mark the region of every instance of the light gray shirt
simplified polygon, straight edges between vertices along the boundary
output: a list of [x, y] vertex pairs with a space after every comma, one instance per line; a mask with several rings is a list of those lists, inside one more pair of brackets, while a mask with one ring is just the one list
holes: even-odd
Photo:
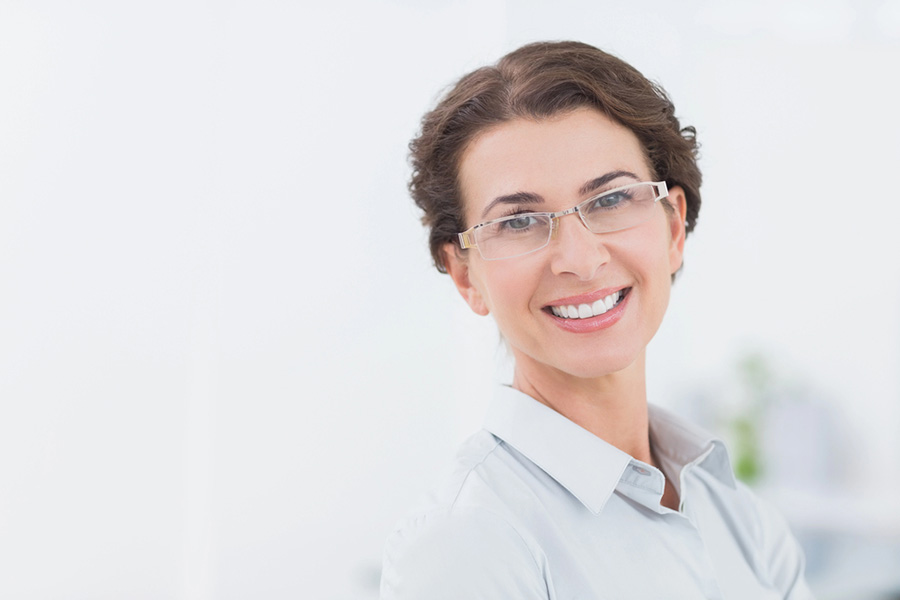
[[[650, 406], [650, 440], [662, 471], [624, 453], [531, 397], [508, 387], [500, 387], [489, 409], [484, 428], [463, 444], [448, 475], [416, 511], [389, 536], [385, 549], [381, 591], [382, 600], [499, 599], [587, 600], [636, 598], [758, 600], [789, 598], [793, 600], [812, 598], [803, 576], [804, 558], [782, 517], [734, 478], [726, 450], [719, 440], [661, 408]], [[681, 496], [679, 511], [661, 505], [666, 472]]]

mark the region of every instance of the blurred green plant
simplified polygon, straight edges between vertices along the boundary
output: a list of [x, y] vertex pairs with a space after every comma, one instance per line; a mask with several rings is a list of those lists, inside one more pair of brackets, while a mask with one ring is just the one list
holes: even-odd
[[767, 359], [761, 352], [755, 351], [746, 353], [737, 362], [737, 373], [745, 400], [742, 407], [730, 421], [729, 426], [734, 436], [734, 467], [736, 476], [746, 483], [751, 484], [759, 480], [764, 473], [764, 468], [760, 440], [763, 417], [772, 397], [776, 379]]

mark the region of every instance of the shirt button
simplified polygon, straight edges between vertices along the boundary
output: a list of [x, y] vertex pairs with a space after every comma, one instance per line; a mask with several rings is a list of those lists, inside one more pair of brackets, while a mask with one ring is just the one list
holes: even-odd
[[650, 474], [650, 472], [646, 469], [637, 465], [632, 465], [632, 469], [636, 472], [642, 475], [646, 476]]

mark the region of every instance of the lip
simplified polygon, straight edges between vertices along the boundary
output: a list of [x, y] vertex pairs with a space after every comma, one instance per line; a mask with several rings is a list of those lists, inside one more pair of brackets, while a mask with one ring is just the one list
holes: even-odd
[[613, 287], [605, 288], [584, 294], [558, 299], [550, 302], [545, 306], [557, 306], [570, 305], [591, 304], [597, 300], [608, 296], [616, 292], [623, 290], [628, 289], [628, 286]]
[[[541, 311], [556, 325], [567, 332], [578, 333], [588, 333], [601, 330], [612, 326], [623, 316], [625, 309], [632, 295], [630, 290], [621, 301], [612, 309], [600, 315], [584, 319], [566, 319], [558, 317], [548, 310]], [[575, 296], [556, 301], [546, 306], [555, 306], [571, 304], [589, 303], [593, 300], [597, 300], [617, 291], [631, 288], [623, 287], [602, 290], [585, 295]]]

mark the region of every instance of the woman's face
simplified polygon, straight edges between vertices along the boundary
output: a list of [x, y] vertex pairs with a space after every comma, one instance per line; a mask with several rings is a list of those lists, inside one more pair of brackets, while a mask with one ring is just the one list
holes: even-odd
[[[592, 378], [614, 373], [635, 364], [659, 326], [668, 303], [672, 275], [681, 265], [683, 252], [685, 201], [681, 187], [669, 190], [669, 200], [676, 209], [670, 214], [658, 201], [651, 219], [632, 228], [598, 235], [587, 230], [576, 214], [560, 218], [557, 233], [546, 248], [523, 256], [486, 262], [475, 249], [461, 252], [453, 243], [445, 246], [447, 268], [462, 295], [477, 314], [492, 313], [515, 358], [517, 372], [546, 368], [577, 377]], [[652, 179], [641, 145], [633, 133], [594, 109], [583, 108], [540, 121], [519, 119], [490, 128], [474, 139], [463, 155], [459, 169], [466, 227], [518, 212], [562, 211], [606, 189]], [[559, 317], [556, 313], [610, 296], [619, 303], [605, 313], [584, 319]], [[622, 172], [597, 188], [591, 182], [615, 172]], [[524, 200], [493, 202], [498, 198], [511, 196]]]

